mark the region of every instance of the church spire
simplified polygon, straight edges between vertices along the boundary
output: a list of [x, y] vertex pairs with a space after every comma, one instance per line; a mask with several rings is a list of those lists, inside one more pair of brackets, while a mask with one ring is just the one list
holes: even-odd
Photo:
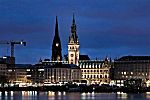
[[73, 17], [71, 29], [71, 33], [69, 38], [69, 42], [73, 42], [78, 44], [78, 37], [76, 31], [76, 26], [74, 14], [73, 13]]
[[75, 25], [75, 21], [74, 14], [73, 12], [73, 20], [72, 24]]
[[62, 60], [61, 47], [61, 43], [59, 35], [58, 26], [58, 22], [57, 17], [56, 15], [56, 19], [55, 30], [55, 35], [53, 40], [52, 49], [52, 61], [61, 61]]
[[71, 33], [76, 33], [76, 27], [74, 15], [73, 13], [73, 19], [71, 29]]
[[56, 17], [55, 31], [55, 36], [59, 37], [58, 24], [57, 16]]

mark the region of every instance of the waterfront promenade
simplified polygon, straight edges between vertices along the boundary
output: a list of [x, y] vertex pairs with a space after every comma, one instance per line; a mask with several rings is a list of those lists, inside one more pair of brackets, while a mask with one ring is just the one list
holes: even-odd
[[67, 85], [57, 86], [39, 86], [35, 87], [31, 86], [25, 87], [19, 87], [15, 86], [11, 87], [0, 87], [0, 91], [3, 91], [1, 92], [6, 91], [50, 91], [59, 92], [57, 91], [62, 92], [124, 92], [129, 93], [127, 92], [137, 93], [150, 92], [150, 88], [149, 87], [131, 88], [133, 87], [128, 88], [130, 87], [122, 87], [114, 86], [104, 85], [106, 84], [99, 86], [101, 85], [79, 85], [79, 86], [75, 84], [65, 84]]

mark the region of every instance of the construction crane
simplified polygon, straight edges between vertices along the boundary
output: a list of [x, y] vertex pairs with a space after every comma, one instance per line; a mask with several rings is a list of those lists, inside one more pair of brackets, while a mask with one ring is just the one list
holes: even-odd
[[24, 41], [0, 41], [0, 44], [10, 44], [11, 48], [11, 57], [14, 57], [14, 47], [17, 43], [18, 44], [26, 46], [26, 42]]

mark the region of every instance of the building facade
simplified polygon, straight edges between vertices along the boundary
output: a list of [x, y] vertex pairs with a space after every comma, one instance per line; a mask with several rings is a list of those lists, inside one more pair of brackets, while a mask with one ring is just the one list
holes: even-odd
[[0, 62], [0, 76], [6, 76], [4, 77], [8, 78], [8, 74], [7, 65], [5, 62]]
[[81, 78], [81, 71], [79, 67], [75, 65], [71, 64], [56, 64], [52, 66], [47, 66], [45, 69], [45, 81], [48, 82], [54, 83], [63, 82], [72, 82], [76, 80], [80, 80]]
[[15, 72], [15, 81], [14, 79], [13, 83], [32, 83], [32, 80], [28, 77], [31, 77], [31, 73], [30, 76], [28, 72], [33, 70], [31, 70], [32, 66], [33, 65], [27, 64], [16, 64], [16, 67], [14, 68]]
[[104, 60], [105, 61], [97, 60], [80, 60], [79, 62], [79, 66], [81, 70], [82, 74], [82, 80], [87, 80], [87, 83], [90, 84], [107, 84], [111, 81], [110, 80], [109, 74], [111, 65], [109, 61], [107, 60], [108, 61]]
[[112, 68], [112, 72], [110, 72], [114, 74], [113, 75], [112, 79], [115, 80], [116, 84], [120, 84], [122, 86], [124, 82], [124, 80], [133, 79], [141, 79], [146, 82], [146, 81], [150, 80], [150, 56], [124, 56], [120, 58], [115, 60], [114, 62], [114, 66]]

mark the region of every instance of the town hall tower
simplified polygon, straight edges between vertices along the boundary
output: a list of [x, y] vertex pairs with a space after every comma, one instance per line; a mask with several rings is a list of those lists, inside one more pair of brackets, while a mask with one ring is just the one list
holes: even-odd
[[74, 16], [73, 14], [73, 19], [71, 29], [71, 33], [69, 37], [68, 48], [68, 63], [70, 64], [74, 64], [78, 65], [79, 57], [79, 45], [80, 47], [79, 43], [78, 38], [76, 31], [76, 25]]

